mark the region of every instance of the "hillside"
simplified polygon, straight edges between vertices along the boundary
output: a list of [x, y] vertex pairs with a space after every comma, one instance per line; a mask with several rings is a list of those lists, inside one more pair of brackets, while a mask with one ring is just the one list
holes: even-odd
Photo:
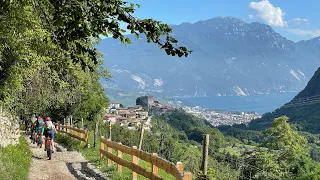
[[289, 117], [289, 122], [296, 125], [296, 129], [297, 128], [302, 131], [306, 131], [314, 133], [319, 133], [320, 131], [319, 126], [320, 128], [320, 95], [320, 67], [314, 74], [314, 75], [311, 79], [306, 87], [291, 101], [278, 109], [271, 113], [266, 114], [260, 119], [255, 120], [250, 123], [247, 128], [253, 130], [263, 130], [270, 127], [273, 119], [282, 115], [285, 115]]
[[118, 41], [107, 37], [97, 47], [104, 55], [104, 66], [108, 68], [114, 77], [112, 81], [102, 82], [109, 88], [131, 92], [145, 92], [150, 94], [168, 97], [213, 96], [235, 95], [242, 96], [265, 93], [275, 93], [293, 91], [301, 91], [307, 84], [316, 68], [320, 66], [319, 56], [320, 52], [319, 38], [296, 43], [283, 37], [267, 25], [258, 23], [248, 23], [232, 17], [219, 17], [193, 23], [183, 23], [179, 25], [173, 25], [173, 36], [178, 39], [181, 44], [193, 50], [192, 55], [187, 58], [180, 58], [167, 56], [157, 49], [157, 46], [146, 43], [144, 35], [137, 39], [132, 36], [132, 44], [125, 46]]

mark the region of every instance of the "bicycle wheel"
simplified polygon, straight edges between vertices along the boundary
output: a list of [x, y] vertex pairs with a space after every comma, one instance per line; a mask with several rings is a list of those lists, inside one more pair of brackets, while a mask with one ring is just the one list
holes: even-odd
[[36, 136], [34, 132], [32, 136], [33, 144], [37, 143], [36, 142]]
[[51, 140], [48, 140], [47, 144], [48, 142], [47, 147], [48, 145], [47, 150], [47, 155], [49, 160], [51, 160], [52, 150], [51, 144]]
[[40, 135], [38, 135], [38, 144], [40, 147], [41, 148], [42, 148], [42, 144], [43, 144], [42, 140], [42, 136]]

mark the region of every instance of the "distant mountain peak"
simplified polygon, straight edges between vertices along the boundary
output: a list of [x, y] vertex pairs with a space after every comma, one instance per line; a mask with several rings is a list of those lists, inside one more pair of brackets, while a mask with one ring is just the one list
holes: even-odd
[[210, 24], [208, 25], [213, 24], [229, 24], [240, 25], [244, 26], [242, 25], [247, 25], [247, 23], [240, 19], [228, 16], [229, 17], [216, 17], [209, 19], [201, 21], [199, 21], [193, 24]]
[[[121, 90], [139, 92], [143, 91], [156, 93], [170, 97], [204, 96], [229, 95], [240, 95], [265, 94], [292, 91], [299, 91], [304, 87], [314, 71], [320, 64], [320, 55], [319, 46], [314, 44], [319, 42], [319, 37], [300, 45], [289, 40], [273, 30], [271, 26], [256, 22], [247, 23], [240, 19], [232, 17], [216, 17], [211, 19], [190, 23], [186, 22], [179, 25], [172, 25], [173, 31], [172, 35], [179, 40], [180, 44], [193, 50], [193, 54], [186, 58], [181, 59], [167, 56], [154, 45], [146, 43], [143, 34], [139, 40], [133, 38], [131, 46], [124, 46], [119, 42], [113, 39], [103, 40], [99, 47], [100, 52], [107, 54], [105, 65], [114, 75], [114, 82]], [[119, 65], [112, 68], [115, 64]], [[158, 85], [161, 80], [161, 86]]]
[[217, 17], [216, 17], [204, 20], [199, 21], [192, 23], [188, 22], [184, 22], [180, 24], [176, 25], [177, 26], [193, 25], [196, 24], [204, 24], [217, 23], [219, 22], [224, 23], [228, 22], [230, 23], [247, 24], [247, 23], [240, 19], [233, 17], [229, 16], [223, 17], [224, 16], [219, 16]]

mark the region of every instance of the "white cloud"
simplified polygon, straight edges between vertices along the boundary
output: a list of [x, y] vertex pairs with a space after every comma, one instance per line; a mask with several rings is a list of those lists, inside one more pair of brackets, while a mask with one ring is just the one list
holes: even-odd
[[290, 33], [302, 36], [305, 36], [312, 37], [312, 38], [320, 36], [320, 29], [307, 30], [303, 29], [287, 29], [286, 31]]
[[250, 14], [249, 16], [248, 14], [249, 19], [253, 19], [254, 17], [254, 16]]
[[289, 21], [291, 22], [308, 22], [308, 19], [299, 18], [295, 18], [291, 20]]
[[308, 19], [300, 18], [295, 18], [291, 20], [288, 21], [291, 22], [295, 22], [296, 24], [305, 23], [310, 24], [308, 22], [310, 21]]
[[263, 0], [259, 2], [251, 2], [249, 5], [250, 8], [256, 10], [257, 12], [257, 17], [263, 20], [268, 24], [272, 26], [286, 27], [287, 25], [287, 23], [283, 18], [285, 14], [281, 9], [280, 7], [275, 7], [267, 0]]

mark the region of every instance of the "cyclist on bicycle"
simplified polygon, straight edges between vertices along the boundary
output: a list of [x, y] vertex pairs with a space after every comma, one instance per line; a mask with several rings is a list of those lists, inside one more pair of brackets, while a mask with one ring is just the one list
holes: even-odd
[[38, 139], [38, 136], [41, 136], [41, 139], [44, 131], [44, 130], [43, 126], [44, 122], [41, 116], [39, 116], [36, 122], [36, 139]]
[[36, 130], [36, 123], [37, 119], [35, 115], [32, 115], [31, 120], [31, 137], [35, 136]]
[[[52, 122], [50, 117], [46, 117], [45, 121], [46, 119], [46, 121], [44, 125], [43, 125], [45, 129], [45, 136], [46, 140], [45, 141], [45, 150], [46, 152], [48, 138], [52, 139], [51, 140], [51, 146], [53, 149], [54, 145], [54, 134], [55, 130], [54, 125]], [[54, 152], [53, 150], [52, 152]]]

